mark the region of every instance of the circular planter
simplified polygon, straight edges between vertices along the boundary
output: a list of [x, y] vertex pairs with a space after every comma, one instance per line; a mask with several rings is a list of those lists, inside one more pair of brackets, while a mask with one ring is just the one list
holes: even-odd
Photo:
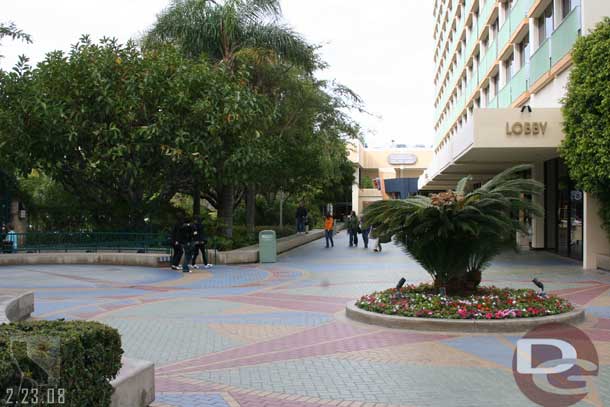
[[513, 332], [522, 332], [527, 331], [537, 326], [549, 323], [560, 323], [577, 324], [585, 320], [585, 309], [577, 307], [572, 311], [566, 313], [542, 317], [520, 318], [496, 320], [454, 319], [421, 318], [415, 317], [405, 317], [393, 315], [388, 315], [371, 312], [361, 309], [352, 301], [346, 305], [346, 317], [359, 322], [391, 328], [427, 331], [452, 331], [474, 333]]

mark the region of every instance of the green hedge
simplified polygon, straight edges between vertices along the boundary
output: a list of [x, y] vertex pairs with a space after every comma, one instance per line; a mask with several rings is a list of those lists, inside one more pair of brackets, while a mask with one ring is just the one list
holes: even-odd
[[109, 381], [115, 378], [121, 366], [122, 349], [120, 336], [117, 330], [97, 322], [85, 321], [31, 321], [4, 325], [0, 326], [0, 400], [0, 406], [15, 405], [19, 398], [25, 399], [29, 405], [52, 405], [52, 397], [56, 405], [80, 407], [85, 406], [109, 406], [113, 390]]

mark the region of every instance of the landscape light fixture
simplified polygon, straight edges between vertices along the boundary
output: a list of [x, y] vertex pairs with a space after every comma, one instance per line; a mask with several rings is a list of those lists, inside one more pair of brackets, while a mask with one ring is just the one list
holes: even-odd
[[521, 113], [524, 113], [527, 108], [528, 113], [532, 113], [532, 109], [531, 106], [527, 105], [525, 105], [521, 107]]
[[396, 289], [399, 290], [403, 287], [406, 282], [406, 279], [405, 278], [401, 278], [396, 286]]

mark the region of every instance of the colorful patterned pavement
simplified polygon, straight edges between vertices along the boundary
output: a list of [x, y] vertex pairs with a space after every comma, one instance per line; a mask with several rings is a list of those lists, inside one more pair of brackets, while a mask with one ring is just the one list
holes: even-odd
[[[403, 275], [411, 283], [428, 280], [427, 274], [396, 247], [386, 245], [383, 253], [348, 248], [344, 231], [337, 237], [335, 249], [324, 249], [321, 240], [281, 256], [277, 264], [232, 267], [220, 266], [208, 272], [185, 275], [167, 270], [130, 267], [94, 266], [20, 266], [0, 268], [0, 289], [23, 288], [36, 290], [36, 318], [93, 319], [120, 329], [126, 356], [155, 361], [157, 398], [154, 407], [185, 406], [311, 407], [324, 406], [525, 406], [532, 405], [518, 390], [511, 373], [512, 354], [517, 335], [470, 335], [400, 331], [358, 324], [344, 318], [344, 305], [364, 293], [393, 286]], [[579, 405], [610, 406], [610, 274], [596, 271], [583, 272], [576, 263], [543, 252], [503, 255], [484, 276], [487, 284], [516, 287], [531, 287], [531, 279], [538, 276], [548, 288], [587, 308], [590, 316], [583, 326], [596, 345], [602, 364], [598, 387]]]

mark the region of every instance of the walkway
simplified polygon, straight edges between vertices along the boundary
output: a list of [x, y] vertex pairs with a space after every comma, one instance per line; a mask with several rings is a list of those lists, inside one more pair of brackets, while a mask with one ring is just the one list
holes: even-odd
[[[428, 280], [427, 274], [396, 247], [387, 244], [382, 254], [357, 248], [348, 249], [346, 235], [344, 231], [336, 238], [336, 248], [327, 251], [320, 240], [281, 256], [279, 263], [261, 266], [215, 267], [212, 271], [186, 275], [166, 270], [103, 266], [25, 266], [0, 268], [0, 289], [23, 288], [36, 290], [37, 300], [35, 318], [95, 319], [120, 329], [126, 356], [155, 361], [157, 369], [157, 400], [154, 407], [187, 406], [315, 407], [332, 405], [371, 406], [524, 406], [533, 405], [516, 389], [511, 370], [513, 346], [517, 338], [512, 336], [441, 334], [400, 331], [362, 325], [346, 320], [343, 314], [344, 305], [362, 294], [392, 286], [404, 275], [410, 283]], [[553, 291], [557, 290], [577, 304], [586, 305], [592, 317], [586, 324], [586, 331], [595, 341], [602, 363], [599, 387], [583, 405], [610, 405], [610, 274], [599, 272], [582, 272], [576, 263], [543, 253], [504, 256], [484, 275], [486, 282], [500, 286], [531, 287], [531, 278], [538, 277]]]

